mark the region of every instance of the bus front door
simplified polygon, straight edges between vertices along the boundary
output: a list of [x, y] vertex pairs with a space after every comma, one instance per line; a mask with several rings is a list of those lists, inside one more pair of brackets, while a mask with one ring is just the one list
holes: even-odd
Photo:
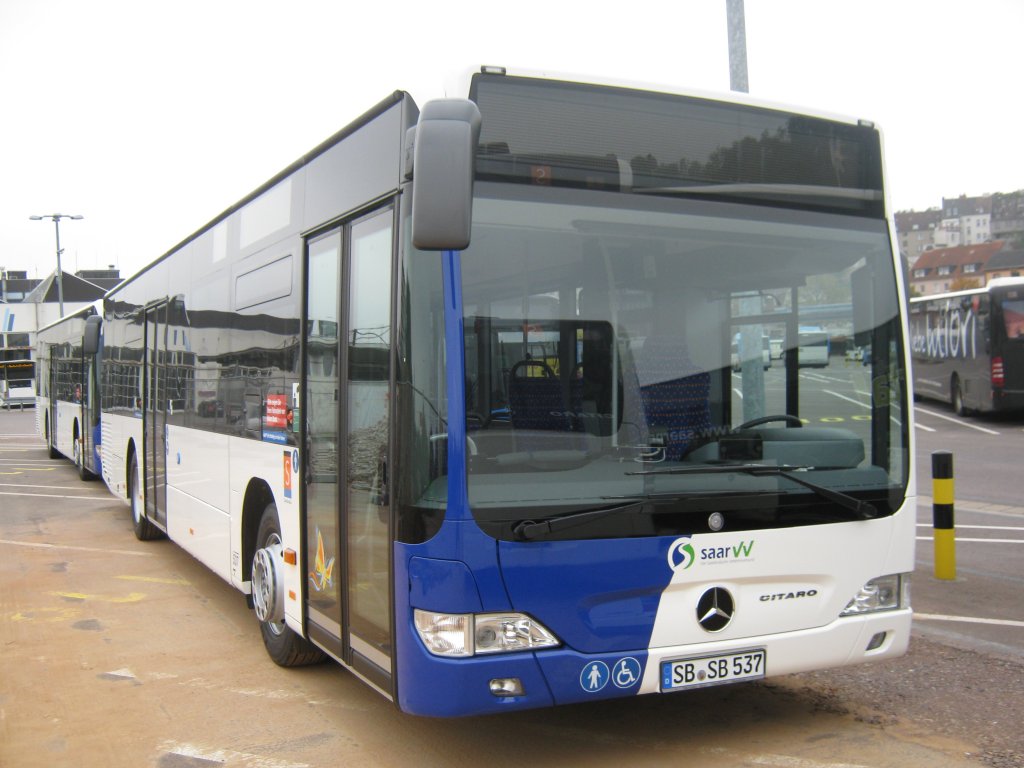
[[300, 402], [304, 429], [304, 527], [308, 574], [306, 600], [309, 635], [384, 690], [391, 690], [392, 652], [391, 632], [390, 441], [391, 278], [393, 210], [389, 207], [309, 241], [306, 264], [307, 302], [305, 388]]
[[147, 516], [161, 527], [166, 528], [166, 432], [167, 416], [165, 359], [166, 355], [166, 329], [167, 303], [163, 302], [146, 308], [145, 355], [144, 457]]

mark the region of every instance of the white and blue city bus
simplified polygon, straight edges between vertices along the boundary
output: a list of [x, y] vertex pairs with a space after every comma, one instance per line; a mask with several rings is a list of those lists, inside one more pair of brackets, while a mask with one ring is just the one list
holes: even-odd
[[[915, 504], [903, 291], [884, 192], [880, 133], [873, 124], [763, 106], [737, 96], [695, 97], [665, 89], [582, 83], [486, 68], [472, 76], [461, 96], [418, 105], [398, 91], [103, 299], [100, 350], [103, 478], [130, 507], [139, 538], [167, 535], [251, 599], [270, 657], [285, 667], [332, 657], [411, 714], [457, 716], [676, 691], [891, 657], [905, 652], [910, 634], [908, 576], [914, 566]], [[873, 349], [870, 365], [845, 368], [827, 379], [800, 375], [800, 315], [822, 300], [846, 309], [829, 324]], [[763, 367], [761, 348], [733, 369], [731, 350], [736, 333], [778, 340], [782, 363]]]

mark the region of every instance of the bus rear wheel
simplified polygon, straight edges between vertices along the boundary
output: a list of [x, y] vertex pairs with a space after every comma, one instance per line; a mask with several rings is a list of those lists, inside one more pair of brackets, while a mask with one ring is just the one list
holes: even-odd
[[252, 602], [255, 610], [266, 650], [273, 661], [280, 666], [287, 667], [310, 665], [323, 660], [324, 656], [322, 652], [287, 626], [284, 616], [284, 572], [283, 547], [276, 504], [270, 503], [263, 511], [258, 529], [256, 543], [257, 547], [252, 560], [251, 588]]
[[968, 410], [964, 403], [960, 381], [957, 375], [953, 375], [951, 382], [951, 402], [955, 413], [959, 416], [963, 417], [968, 415]]

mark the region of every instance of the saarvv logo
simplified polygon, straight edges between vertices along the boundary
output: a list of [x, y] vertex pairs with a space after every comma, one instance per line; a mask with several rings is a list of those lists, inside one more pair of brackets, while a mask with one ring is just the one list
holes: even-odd
[[695, 554], [690, 537], [682, 537], [673, 542], [668, 551], [668, 563], [670, 568], [673, 572], [690, 568], [693, 564], [695, 560]]
[[696, 562], [711, 564], [728, 562], [753, 561], [754, 540], [745, 540], [724, 545], [695, 548], [690, 537], [681, 537], [672, 543], [668, 552], [668, 565], [673, 572], [687, 570]]

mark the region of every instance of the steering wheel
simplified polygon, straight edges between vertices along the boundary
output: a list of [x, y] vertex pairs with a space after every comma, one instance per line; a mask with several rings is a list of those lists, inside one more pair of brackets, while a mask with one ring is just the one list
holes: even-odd
[[772, 415], [756, 418], [741, 424], [732, 431], [736, 432], [766, 423], [776, 422], [780, 421], [794, 427], [802, 427], [803, 423], [798, 417], [787, 414], [782, 414], [778, 415]]
[[544, 378], [553, 379], [558, 378], [551, 367], [541, 359], [527, 358], [518, 362], [511, 368], [510, 375], [511, 378], [517, 378], [517, 373], [522, 369], [529, 367], [539, 368]]

